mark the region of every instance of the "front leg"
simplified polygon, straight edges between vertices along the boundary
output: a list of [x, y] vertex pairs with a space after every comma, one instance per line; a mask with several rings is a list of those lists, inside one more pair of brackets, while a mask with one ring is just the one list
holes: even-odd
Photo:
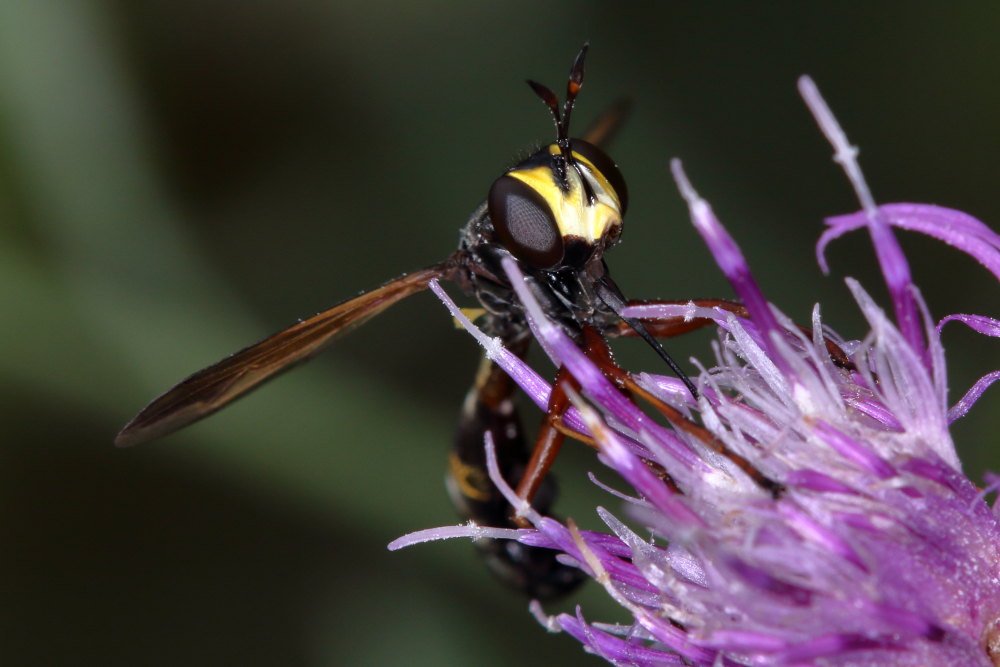
[[[659, 318], [638, 318], [651, 334], [658, 338], [670, 338], [700, 329], [715, 323], [715, 319], [702, 317], [671, 316]], [[719, 299], [691, 299], [687, 300], [630, 300], [627, 306], [682, 306], [691, 305], [702, 308], [717, 308], [733, 314], [740, 318], [749, 319], [749, 314], [744, 305], [734, 301]], [[845, 351], [834, 340], [824, 337], [824, 343], [831, 361], [837, 366], [846, 370], [856, 370], [856, 366]], [[624, 337], [634, 337], [638, 335], [625, 321], [617, 321], [607, 334], [611, 336]], [[813, 332], [812, 327], [798, 327], [807, 337], [812, 338]]]

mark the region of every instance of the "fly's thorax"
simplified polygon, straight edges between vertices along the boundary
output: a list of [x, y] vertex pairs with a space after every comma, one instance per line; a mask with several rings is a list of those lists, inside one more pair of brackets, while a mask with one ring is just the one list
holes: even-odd
[[457, 256], [460, 270], [452, 277], [466, 294], [475, 297], [488, 316], [478, 323], [488, 335], [512, 338], [527, 331], [526, 317], [502, 266], [505, 257], [518, 263], [527, 283], [544, 311], [574, 339], [578, 337], [582, 324], [592, 324], [603, 330], [607, 319], [618, 319], [596, 295], [596, 284], [605, 278], [607, 269], [601, 253], [594, 253], [592, 247], [575, 238], [566, 240], [565, 250], [568, 257], [589, 257], [587, 261], [568, 262], [553, 268], [534, 268], [517, 258], [500, 241], [484, 206], [473, 213], [462, 233], [462, 241]]

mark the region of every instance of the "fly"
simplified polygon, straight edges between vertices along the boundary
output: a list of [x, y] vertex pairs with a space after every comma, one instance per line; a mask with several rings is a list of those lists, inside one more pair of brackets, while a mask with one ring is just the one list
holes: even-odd
[[[308, 360], [332, 343], [335, 337], [361, 325], [407, 297], [427, 289], [431, 281], [449, 281], [478, 300], [484, 312], [477, 324], [518, 355], [526, 354], [531, 338], [526, 316], [500, 263], [508, 257], [517, 263], [548, 317], [560, 325], [623, 391], [644, 393], [613, 360], [605, 339], [610, 336], [639, 336], [649, 342], [696, 398], [698, 390], [655, 339], [702, 327], [709, 321], [634, 320], [621, 315], [628, 302], [611, 279], [604, 254], [619, 241], [628, 201], [627, 187], [619, 167], [602, 149], [619, 124], [621, 113], [615, 109], [582, 138], [569, 137], [570, 118], [584, 78], [585, 43], [570, 69], [564, 102], [542, 84], [527, 82], [548, 108], [556, 127], [556, 139], [497, 178], [462, 230], [459, 248], [442, 262], [402, 276], [300, 322], [191, 375], [149, 403], [117, 434], [116, 445], [128, 446], [162, 437], [208, 416], [285, 370]], [[491, 360], [484, 358], [462, 410], [449, 459], [449, 493], [461, 514], [483, 525], [516, 526], [509, 506], [486, 476], [483, 442], [485, 433], [493, 433], [502, 474], [517, 484], [518, 496], [531, 501], [539, 512], [546, 515], [557, 494], [549, 471], [566, 435], [560, 420], [569, 406], [566, 389], [576, 385], [565, 369], [558, 372], [545, 418], [530, 448], [514, 403], [514, 384]], [[584, 578], [580, 570], [557, 561], [553, 551], [501, 540], [481, 540], [476, 543], [493, 571], [508, 583], [536, 598], [552, 598], [571, 590]], [[671, 421], [679, 420], [702, 439], [715, 440], [666, 405], [656, 402]], [[695, 305], [717, 306], [740, 314], [741, 305], [721, 300], [694, 300]], [[771, 483], [758, 473], [762, 486]]]

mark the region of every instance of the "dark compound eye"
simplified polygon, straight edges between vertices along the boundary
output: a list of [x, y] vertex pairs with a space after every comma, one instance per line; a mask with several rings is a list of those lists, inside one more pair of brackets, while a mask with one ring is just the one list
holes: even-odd
[[579, 154], [591, 163], [605, 178], [618, 196], [620, 211], [624, 217], [628, 202], [628, 195], [626, 183], [619, 169], [612, 159], [602, 150], [596, 146], [582, 139], [571, 139], [571, 150]]
[[488, 196], [488, 206], [491, 219], [496, 232], [503, 245], [517, 258], [534, 268], [552, 268], [563, 260], [564, 249], [562, 237], [547, 203], [536, 191], [523, 182], [506, 174], [494, 181]]

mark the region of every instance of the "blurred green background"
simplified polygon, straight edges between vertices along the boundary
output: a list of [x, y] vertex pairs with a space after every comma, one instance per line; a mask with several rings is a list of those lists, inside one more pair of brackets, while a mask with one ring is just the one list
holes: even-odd
[[[824, 216], [856, 210], [856, 202], [794, 88], [797, 75], [811, 73], [862, 153], [862, 164], [879, 201], [923, 201], [961, 208], [997, 227], [1000, 216], [1000, 89], [997, 85], [1000, 6], [984, 2], [946, 11], [936, 3], [839, 3], [835, 12], [793, 3], [687, 3], [459, 2], [373, 3], [300, 0], [5, 0], [0, 6], [0, 289], [2, 300], [0, 499], [0, 660], [6, 665], [409, 665], [597, 663], [566, 636], [547, 636], [526, 613], [526, 602], [493, 583], [465, 542], [434, 543], [390, 555], [384, 544], [410, 530], [455, 522], [441, 483], [450, 432], [478, 352], [429, 294], [412, 298], [310, 364], [211, 419], [164, 441], [122, 451], [110, 445], [116, 430], [151, 397], [193, 371], [301, 317], [453, 251], [459, 228], [501, 170], [551, 135], [551, 121], [522, 81], [530, 76], [561, 91], [568, 66], [583, 40], [591, 40], [588, 75], [576, 116], [578, 129], [621, 96], [634, 101], [634, 113], [612, 152], [629, 180], [632, 204], [623, 244], [608, 258], [618, 283], [631, 296], [680, 298], [731, 295], [697, 239], [668, 175], [668, 159], [676, 155], [743, 247], [770, 299], [800, 321], [822, 300], [826, 320], [849, 336], [864, 332], [841, 278], [853, 274], [886, 303], [864, 234], [837, 242], [830, 253], [834, 276], [821, 277], [811, 253]], [[939, 244], [910, 236], [902, 239], [933, 312], [998, 312], [998, 286], [980, 266]], [[971, 477], [998, 467], [996, 389], [954, 431]], [[954, 399], [1000, 359], [996, 346], [957, 328], [946, 330]], [[566, 490], [560, 511], [591, 525], [594, 502], [617, 505], [581, 479], [595, 464], [585, 448], [570, 448], [558, 467]], [[594, 588], [552, 611], [583, 601], [590, 617], [616, 620]], [[705, 336], [670, 343], [676, 357], [705, 356]], [[623, 345], [626, 366], [658, 365], [649, 350]]]

